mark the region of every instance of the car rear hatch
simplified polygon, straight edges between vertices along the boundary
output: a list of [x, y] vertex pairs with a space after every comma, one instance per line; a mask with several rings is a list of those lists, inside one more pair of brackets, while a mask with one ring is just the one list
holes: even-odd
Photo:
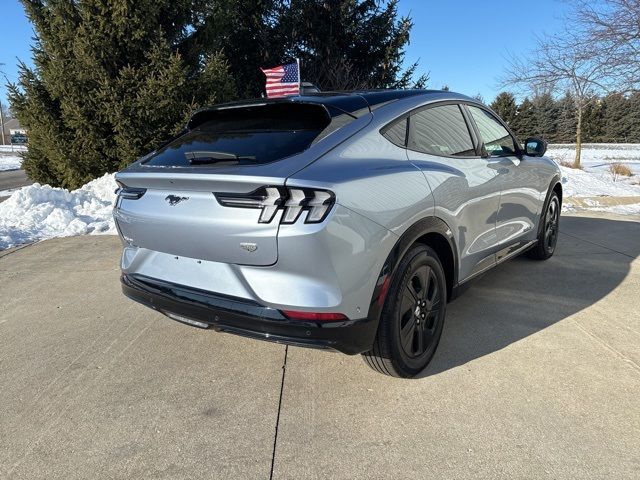
[[[283, 211], [276, 206], [264, 214], [265, 204], [276, 203], [276, 193], [283, 192], [286, 178], [314, 160], [343, 137], [353, 134], [348, 130], [337, 135], [336, 130], [354, 121], [357, 115], [326, 104], [298, 101], [267, 102], [224, 106], [197, 112], [189, 122], [187, 130], [170, 142], [116, 175], [120, 187], [114, 213], [118, 229], [124, 241], [128, 244], [181, 257], [219, 262], [261, 266], [274, 264], [277, 260], [277, 234]], [[325, 141], [331, 133], [335, 141]]]

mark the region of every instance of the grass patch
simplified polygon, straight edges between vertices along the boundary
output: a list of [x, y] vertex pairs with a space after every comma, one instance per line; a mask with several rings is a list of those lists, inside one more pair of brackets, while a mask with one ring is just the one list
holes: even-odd
[[612, 176], [613, 180], [616, 181], [620, 177], [631, 177], [633, 174], [631, 170], [627, 165], [620, 163], [611, 163], [608, 168], [609, 172]]

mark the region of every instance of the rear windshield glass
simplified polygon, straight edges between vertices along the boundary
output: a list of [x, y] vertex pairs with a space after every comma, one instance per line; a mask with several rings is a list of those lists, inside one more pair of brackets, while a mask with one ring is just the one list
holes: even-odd
[[302, 152], [320, 137], [326, 135], [332, 120], [326, 109], [321, 105], [286, 103], [200, 112], [198, 119], [199, 123], [189, 131], [163, 147], [142, 163], [152, 166], [187, 167], [226, 165], [251, 165], [269, 163]]

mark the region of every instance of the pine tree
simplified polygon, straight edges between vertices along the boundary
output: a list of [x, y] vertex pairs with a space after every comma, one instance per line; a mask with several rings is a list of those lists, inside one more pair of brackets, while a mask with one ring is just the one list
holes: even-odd
[[556, 134], [554, 138], [552, 139], [553, 143], [575, 143], [576, 139], [576, 114], [575, 101], [571, 94], [568, 91], [563, 98], [558, 103], [558, 118]]
[[533, 103], [526, 97], [518, 107], [516, 115], [512, 123], [511, 127], [519, 138], [519, 139], [524, 140], [528, 137], [535, 136], [536, 120]]
[[290, 39], [284, 52], [292, 58], [300, 58], [303, 80], [311, 81], [324, 90], [343, 90], [363, 88], [404, 88], [410, 86], [423, 87], [428, 78], [424, 75], [413, 81], [417, 66], [417, 62], [403, 69], [404, 49], [407, 44], [413, 23], [409, 17], [399, 17], [397, 10], [398, 0], [291, 0], [279, 21], [279, 30], [286, 33]]
[[539, 137], [548, 142], [552, 137], [553, 138], [557, 130], [557, 124], [558, 110], [555, 101], [550, 93], [544, 93], [535, 97], [532, 102], [534, 110], [535, 122], [534, 132], [535, 136]]
[[628, 125], [628, 133], [627, 137], [629, 142], [634, 143], [640, 143], [640, 91], [635, 91], [630, 95], [628, 100], [629, 104], [629, 110], [627, 123]]
[[227, 58], [230, 70], [233, 74], [235, 88], [241, 98], [258, 98], [264, 93], [264, 76], [259, 67], [274, 66], [288, 60], [285, 53], [285, 43], [289, 41], [288, 33], [282, 26], [284, 13], [289, 9], [285, 3], [274, 0], [205, 0], [195, 3], [198, 8], [195, 18], [195, 33], [188, 42], [190, 51], [199, 56], [203, 51], [211, 55], [220, 52]]
[[602, 99], [603, 109], [603, 134], [600, 140], [604, 142], [618, 143], [630, 141], [629, 137], [631, 120], [630, 109], [630, 102], [622, 93], [611, 93]]
[[583, 116], [583, 142], [601, 142], [604, 136], [604, 123], [605, 107], [600, 99], [596, 99], [585, 106]]
[[517, 110], [517, 104], [514, 95], [508, 92], [502, 92], [497, 95], [494, 101], [490, 106], [509, 126], [511, 126], [516, 116]]
[[[23, 0], [26, 12], [33, 25], [36, 35], [33, 50], [34, 69], [21, 64], [18, 83], [8, 86], [12, 110], [29, 132], [30, 147], [23, 164], [31, 179], [73, 189], [106, 172], [111, 172], [128, 164], [141, 154], [152, 149], [181, 127], [191, 109], [201, 102], [219, 101], [233, 97], [234, 91], [224, 58], [219, 53], [204, 57], [191, 54], [185, 42], [189, 34], [189, 23], [192, 13], [190, 0], [84, 0], [80, 2]], [[192, 61], [188, 63], [180, 52], [181, 47]]]

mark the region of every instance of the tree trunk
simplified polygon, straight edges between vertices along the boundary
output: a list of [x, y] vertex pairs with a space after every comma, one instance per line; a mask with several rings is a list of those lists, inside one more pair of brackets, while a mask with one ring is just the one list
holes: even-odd
[[576, 138], [576, 142], [575, 157], [573, 167], [577, 169], [581, 168], [581, 159], [582, 137], [582, 112], [583, 108], [580, 104], [577, 109], [577, 115]]
[[0, 126], [2, 142], [2, 145], [5, 145], [5, 141], [4, 124], [4, 118], [2, 108], [2, 104], [0, 100]]

